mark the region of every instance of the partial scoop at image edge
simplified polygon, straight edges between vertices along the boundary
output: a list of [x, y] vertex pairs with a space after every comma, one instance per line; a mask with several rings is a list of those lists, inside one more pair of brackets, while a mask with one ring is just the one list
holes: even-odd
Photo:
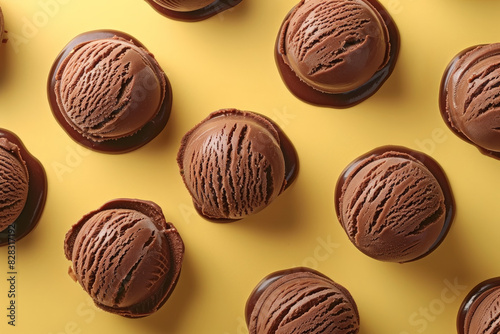
[[500, 327], [500, 277], [494, 277], [483, 281], [479, 283], [470, 290], [462, 301], [457, 313], [456, 322], [457, 334], [474, 334], [478, 333], [485, 334], [497, 334]]
[[500, 84], [499, 78], [500, 74], [500, 42], [490, 44], [482, 44], [469, 47], [462, 50], [450, 61], [443, 74], [439, 90], [439, 106], [442, 118], [447, 126], [456, 136], [473, 145], [484, 155], [500, 160], [500, 110], [499, 106]]
[[187, 0], [183, 1], [167, 0], [146, 0], [147, 3], [160, 14], [170, 19], [187, 22], [196, 22], [205, 20], [211, 18], [211, 17], [224, 12], [230, 10], [241, 2], [243, 0]]
[[245, 319], [250, 334], [299, 333], [317, 333], [354, 334], [358, 333], [360, 326], [360, 317], [356, 303], [350, 292], [343, 286], [337, 283], [319, 271], [305, 267], [296, 267], [288, 269], [279, 270], [265, 276], [254, 288], [247, 300], [245, 307]]
[[[42, 217], [47, 197], [48, 185], [46, 172], [44, 167], [40, 161], [26, 148], [22, 140], [14, 133], [6, 129], [0, 128], [0, 151], [4, 151], [0, 156], [0, 160], [8, 159], [6, 161], [2, 161], [1, 165], [7, 168], [0, 168], [0, 198], [2, 198], [2, 204], [0, 204], [0, 219], [7, 219], [0, 223], [3, 227], [0, 232], [0, 246], [9, 245], [14, 243], [26, 236], [35, 229]], [[18, 161], [19, 168], [13, 169], [7, 167], [9, 161]], [[7, 207], [2, 206], [11, 200], [16, 200]], [[14, 217], [11, 210], [15, 207]], [[7, 218], [2, 215], [6, 213], [9, 213]], [[9, 173], [19, 174], [17, 176]]]

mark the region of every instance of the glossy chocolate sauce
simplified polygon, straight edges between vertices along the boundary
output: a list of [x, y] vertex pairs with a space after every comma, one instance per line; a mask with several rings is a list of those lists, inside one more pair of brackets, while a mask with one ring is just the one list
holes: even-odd
[[[384, 7], [376, 0], [364, 0], [372, 5], [378, 11], [386, 25], [389, 35], [390, 50], [388, 63], [382, 69], [378, 70], [372, 78], [364, 84], [358, 88], [344, 93], [328, 93], [319, 91], [313, 88], [301, 80], [289, 66], [284, 62], [283, 57], [279, 51], [279, 46], [280, 36], [283, 25], [281, 27], [277, 37], [274, 50], [276, 63], [282, 79], [291, 93], [303, 101], [313, 105], [337, 108], [348, 108], [360, 103], [375, 94], [392, 73], [398, 57], [400, 46], [400, 37], [398, 29], [393, 19]], [[283, 24], [294, 10], [292, 9], [288, 14], [283, 21]]]
[[190, 22], [194, 22], [204, 20], [233, 7], [240, 3], [243, 0], [216, 0], [209, 5], [203, 8], [197, 10], [186, 12], [175, 11], [165, 8], [157, 3], [153, 0], [146, 0], [157, 12], [164, 16], [174, 20]]
[[5, 138], [19, 147], [20, 153], [22, 158], [26, 164], [29, 179], [27, 200], [23, 210], [19, 216], [13, 224], [16, 224], [0, 232], [0, 247], [9, 243], [9, 230], [15, 229], [15, 239], [19, 240], [35, 228], [41, 216], [45, 205], [47, 193], [47, 179], [44, 167], [35, 157], [30, 154], [21, 141], [15, 134], [7, 130], [0, 128], [0, 138]]
[[297, 267], [295, 268], [287, 269], [274, 272], [270, 274], [261, 280], [251, 293], [247, 300], [245, 308], [245, 317], [247, 326], [249, 326], [251, 315], [257, 302], [267, 288], [272, 284], [278, 280], [290, 274], [301, 272], [310, 272], [321, 277], [331, 281], [331, 279], [319, 272], [315, 270], [305, 267]]
[[115, 308], [100, 304], [96, 305], [106, 311], [130, 318], [138, 318], [146, 316], [159, 309], [167, 300], [173, 291], [178, 281], [180, 275], [185, 248], [182, 238], [172, 223], [166, 222], [161, 208], [154, 202], [144, 200], [123, 198], [117, 198], [106, 203], [98, 209], [88, 213], [80, 219], [67, 234], [65, 239], [64, 246], [65, 255], [68, 260], [72, 260], [73, 247], [77, 236], [84, 224], [97, 213], [101, 211], [113, 209], [124, 209], [137, 211], [151, 218], [160, 231], [167, 230], [166, 237], [168, 243], [170, 258], [168, 272], [164, 280], [163, 286], [146, 300], [126, 308]]
[[[279, 137], [280, 145], [281, 150], [284, 158], [285, 166], [285, 183], [282, 192], [286, 190], [295, 180], [297, 177], [299, 169], [299, 161], [297, 153], [295, 148], [292, 142], [284, 132], [273, 120], [262, 114], [257, 114], [264, 118], [271, 123], [277, 132]], [[216, 219], [205, 216], [202, 212], [201, 208], [193, 201], [194, 206], [199, 215], [205, 219], [212, 222], [219, 223], [229, 223], [237, 221], [242, 219]], [[258, 113], [252, 112], [256, 114]]]
[[465, 330], [466, 326], [468, 328], [470, 324], [470, 319], [466, 319], [469, 312], [474, 312], [474, 310], [481, 301], [489, 294], [490, 290], [496, 289], [500, 287], [500, 277], [496, 277], [484, 281], [475, 286], [468, 294], [464, 299], [459, 309], [457, 316], [457, 334], [468, 334], [469, 332]]
[[400, 146], [388, 145], [374, 149], [357, 158], [346, 167], [339, 177], [335, 189], [335, 208], [338, 220], [340, 221], [340, 213], [341, 213], [339, 200], [342, 194], [342, 189], [345, 182], [353, 171], [356, 170], [357, 166], [365, 160], [373, 156], [378, 156], [391, 151], [406, 153], [424, 164], [426, 167], [439, 183], [444, 196], [444, 203], [446, 211], [445, 220], [442, 231], [437, 239], [427, 252], [416, 258], [405, 262], [411, 262], [422, 258], [428, 255], [432, 252], [439, 246], [446, 236], [450, 228], [456, 211], [454, 197], [447, 176], [442, 168], [436, 160], [424, 153]]
[[123, 32], [112, 30], [97, 30], [80, 34], [70, 41], [59, 54], [50, 69], [47, 90], [49, 102], [53, 114], [58, 122], [73, 140], [86, 147], [95, 151], [106, 153], [124, 153], [132, 151], [146, 144], [156, 137], [165, 127], [170, 115], [172, 103], [172, 89], [167, 77], [160, 69], [153, 67], [158, 77], [164, 76], [166, 81], [165, 93], [163, 101], [156, 116], [147, 124], [134, 134], [126, 137], [98, 142], [93, 141], [85, 137], [73, 128], [66, 120], [58, 106], [55, 91], [56, 75], [61, 65], [65, 59], [74, 49], [78, 45], [95, 40], [119, 37], [132, 42], [135, 45], [147, 50], [137, 39]]
[[480, 45], [476, 45], [465, 49], [455, 56], [452, 60], [448, 65], [444, 73], [440, 84], [439, 97], [439, 106], [441, 115], [444, 121], [450, 130], [457, 136], [468, 143], [473, 145], [483, 154], [491, 157], [496, 159], [500, 159], [500, 152], [498, 152], [487, 150], [471, 141], [468, 137], [451, 125], [451, 121], [449, 115], [447, 111], [447, 107], [448, 85], [450, 80], [453, 75], [457, 70], [457, 63], [467, 52], [480, 46], [483, 46], [484, 44]]

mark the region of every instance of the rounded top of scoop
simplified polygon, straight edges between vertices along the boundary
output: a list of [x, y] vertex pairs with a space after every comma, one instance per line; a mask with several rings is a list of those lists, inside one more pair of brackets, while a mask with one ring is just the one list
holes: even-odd
[[56, 74], [55, 93], [57, 104], [67, 122], [84, 137], [97, 142], [118, 139], [133, 135], [142, 128], [158, 114], [166, 93], [166, 87], [165, 76], [152, 56], [144, 49], [127, 40], [117, 37], [94, 40], [82, 43], [77, 46], [67, 55]]
[[383, 19], [375, 7], [371, 5], [369, 1], [359, 0], [306, 0], [296, 5], [285, 21], [280, 36], [280, 48], [283, 59], [303, 82], [317, 90], [328, 93], [344, 93], [355, 89], [366, 83], [377, 71], [385, 66], [389, 59], [390, 46], [388, 30]]
[[441, 107], [445, 120], [453, 131], [482, 150], [490, 152], [500, 158], [500, 52], [500, 43], [469, 47], [462, 51], [453, 59], [445, 73], [441, 90], [442, 100]]
[[128, 317], [142, 317], [153, 313], [161, 307], [175, 287], [180, 273], [184, 250], [184, 246], [179, 234], [171, 223], [167, 223], [160, 208], [154, 202], [132, 199], [119, 199], [108, 202], [100, 208], [86, 215], [70, 229], [65, 238], [65, 254], [67, 259], [72, 261], [70, 274], [92, 298], [97, 305], [107, 311]]

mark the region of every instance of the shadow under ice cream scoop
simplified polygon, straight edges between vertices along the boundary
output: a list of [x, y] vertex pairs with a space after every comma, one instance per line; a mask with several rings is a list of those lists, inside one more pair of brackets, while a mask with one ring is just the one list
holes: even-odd
[[352, 243], [362, 252], [375, 259], [402, 263], [415, 260], [425, 256], [431, 252], [441, 243], [448, 231], [454, 214], [454, 202], [451, 190], [444, 172], [437, 162], [423, 153], [396, 146], [389, 146], [376, 149], [358, 158], [346, 168], [339, 178], [336, 189], [335, 200], [337, 215], [340, 222]]
[[440, 107], [443, 118], [450, 129], [457, 135], [466, 141], [474, 145], [483, 153], [500, 160], [500, 43], [495, 44], [479, 45], [461, 51], [450, 63], [443, 76], [440, 91]]
[[184, 21], [200, 21], [208, 18], [231, 8], [238, 4], [243, 0], [146, 0], [157, 12], [169, 18]]
[[457, 317], [457, 334], [495, 334], [500, 333], [500, 277], [496, 277], [484, 281], [475, 286], [468, 294], [463, 301], [459, 309]]
[[256, 113], [231, 109], [225, 109], [214, 112], [188, 132], [182, 140], [177, 159], [184, 182], [192, 197], [195, 207], [203, 217], [217, 221], [228, 221], [240, 219], [257, 212], [269, 205], [295, 179], [298, 169], [298, 161], [294, 147], [287, 137], [276, 124], [263, 116]]
[[[40, 162], [32, 155], [27, 150], [20, 139], [13, 133], [4, 129], [0, 129], [0, 245], [4, 245], [20, 239], [29, 233], [37, 224], [40, 218], [45, 205], [47, 190], [47, 179], [45, 171]], [[9, 225], [12, 230], [8, 229]]]
[[151, 53], [138, 41], [129, 35], [118, 31], [108, 30], [86, 32], [78, 36], [69, 43], [58, 56], [50, 72], [48, 86], [49, 102], [55, 117], [72, 138], [86, 147], [99, 151], [115, 153], [127, 152], [145, 144], [158, 135], [165, 126], [169, 117], [172, 101], [171, 89], [165, 74]]
[[360, 321], [356, 303], [347, 289], [324, 275], [312, 269], [299, 267], [275, 272], [265, 277], [253, 290], [247, 301], [245, 311], [246, 321], [250, 334], [294, 333], [299, 334], [313, 333], [318, 334], [358, 334]]
[[84, 216], [66, 235], [64, 247], [66, 258], [71, 261], [70, 274], [92, 298], [97, 306], [109, 312], [132, 318], [147, 316], [157, 311], [166, 301], [174, 289], [180, 274], [184, 250], [184, 244], [176, 228], [170, 223], [166, 222], [160, 207], [152, 202], [133, 199], [117, 199], [107, 203], [100, 208]]
[[278, 67], [284, 81], [292, 93], [308, 103], [337, 107], [347, 107], [358, 103], [375, 93], [392, 72], [399, 52], [399, 33], [392, 19], [382, 5], [375, 0], [302, 0], [292, 10], [284, 20], [277, 39], [276, 56]]

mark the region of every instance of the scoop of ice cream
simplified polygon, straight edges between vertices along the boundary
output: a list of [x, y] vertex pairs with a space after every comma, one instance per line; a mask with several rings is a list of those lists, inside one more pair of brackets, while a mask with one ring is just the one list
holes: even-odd
[[184, 248], [181, 238], [172, 224], [166, 223], [160, 208], [152, 202], [133, 200], [117, 200], [107, 204], [100, 209], [90, 213], [72, 227], [66, 236], [65, 251], [67, 259], [72, 261], [70, 273], [93, 299], [96, 305], [110, 312], [129, 317], [138, 317], [148, 315], [156, 311], [166, 300], [176, 284], [180, 271]]
[[127, 40], [117, 37], [94, 40], [83, 43], [74, 48], [63, 61], [55, 76], [56, 80], [54, 88], [57, 104], [67, 122], [84, 137], [96, 142], [118, 139], [133, 135], [154, 118], [158, 113], [165, 97], [166, 85], [166, 78], [159, 65], [149, 52]]
[[446, 92], [440, 92], [445, 94], [444, 112], [452, 129], [480, 148], [490, 151], [500, 153], [500, 43], [483, 45], [471, 48], [460, 53], [449, 68], [445, 76], [447, 81], [443, 88]]
[[458, 312], [457, 321], [457, 334], [494, 334], [499, 333], [500, 329], [500, 277], [496, 277], [484, 281], [475, 286], [467, 295], [462, 302]]
[[347, 289], [318, 272], [307, 268], [294, 268], [273, 273], [263, 279], [252, 292], [246, 304], [246, 320], [250, 334], [296, 333], [301, 334], [311, 333], [320, 334], [354, 334], [359, 332], [359, 314], [354, 300]]
[[170, 10], [182, 12], [194, 11], [205, 7], [216, 1], [214, 0], [154, 0], [154, 2], [163, 7]]
[[267, 119], [255, 113], [230, 109], [225, 109], [213, 113], [187, 133], [183, 138], [177, 159], [184, 182], [192, 197], [195, 206], [203, 216], [213, 219], [239, 219], [256, 212], [270, 204], [281, 192], [285, 185], [285, 162], [277, 131]]
[[486, 295], [477, 302], [477, 305], [472, 306], [467, 317], [466, 322], [470, 325], [466, 328], [465, 333], [470, 334], [497, 334], [500, 330], [500, 286], [490, 291], [486, 292]]
[[4, 230], [17, 219], [23, 210], [28, 196], [29, 181], [28, 171], [25, 163], [21, 156], [19, 147], [5, 138], [0, 138], [0, 231]]
[[314, 89], [328, 93], [344, 93], [357, 88], [364, 84], [380, 69], [388, 62], [390, 47], [389, 37], [387, 28], [378, 11], [366, 0], [302, 0], [292, 11], [284, 22], [279, 36], [280, 40], [279, 49], [285, 63], [289, 65], [299, 78]]
[[408, 154], [396, 151], [388, 151], [381, 154], [373, 155], [358, 160], [356, 164], [352, 164], [345, 172], [344, 179], [338, 198], [337, 215], [351, 242], [364, 253], [373, 258], [384, 261], [405, 262], [413, 260], [426, 255], [442, 237], [446, 224], [447, 210], [445, 204], [445, 197], [439, 182], [425, 164]]

